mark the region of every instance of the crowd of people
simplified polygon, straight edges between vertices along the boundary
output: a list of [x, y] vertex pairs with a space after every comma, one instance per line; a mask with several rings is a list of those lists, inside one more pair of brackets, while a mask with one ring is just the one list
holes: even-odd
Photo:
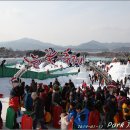
[[[110, 128], [122, 129], [126, 128], [130, 129], [130, 99], [128, 98], [129, 90], [125, 92], [125, 87], [124, 85], [122, 89], [122, 84], [119, 82], [116, 83], [116, 87], [112, 89], [108, 88], [105, 86], [101, 87], [100, 84], [96, 91], [92, 84], [88, 85], [87, 83], [83, 81], [82, 86], [76, 88], [74, 83], [70, 80], [64, 84], [65, 85], [61, 87], [61, 85], [57, 78], [56, 78], [54, 82], [50, 82], [50, 84], [46, 85], [42, 83], [38, 83], [34, 80], [32, 80], [30, 86], [25, 84], [25, 82], [22, 82], [20, 79], [13, 81], [13, 87], [10, 93], [9, 106], [10, 107], [11, 107], [15, 110], [14, 129], [18, 129], [20, 127], [16, 119], [18, 117], [18, 113], [21, 109], [21, 107], [23, 107], [28, 111], [30, 112], [29, 116], [31, 116], [33, 120], [33, 129], [36, 129], [38, 124], [40, 123], [41, 130], [42, 129], [47, 129], [45, 122], [44, 117], [45, 112], [49, 112], [52, 116], [52, 120], [56, 120], [54, 119], [53, 118], [52, 107], [55, 106], [61, 106], [62, 108], [62, 113], [60, 113], [61, 120], [58, 121], [61, 125], [61, 129], [63, 130], [67, 130], [70, 122], [73, 122], [73, 129], [83, 129], [81, 130], [90, 129], [112, 129]], [[92, 77], [95, 77], [95, 82], [98, 82], [99, 78], [98, 77], [97, 79], [95, 75]], [[2, 109], [2, 105], [1, 104], [0, 111], [0, 113]]]
[[[53, 120], [52, 108], [54, 106], [61, 106], [62, 108], [61, 119], [60, 121], [62, 130], [67, 130], [67, 129], [69, 122], [73, 120], [73, 128], [76, 129], [99, 129], [97, 128], [104, 129], [117, 128], [119, 129], [127, 127], [130, 129], [130, 127], [128, 126], [130, 118], [130, 100], [128, 97], [128, 91], [124, 91], [121, 87], [120, 83], [117, 83], [117, 88], [116, 88], [111, 91], [106, 87], [103, 87], [99, 86], [96, 91], [93, 86], [94, 85], [87, 85], [87, 83], [83, 82], [81, 87], [75, 88], [75, 87], [74, 83], [70, 80], [62, 87], [61, 87], [60, 83], [57, 78], [56, 78], [54, 82], [50, 82], [50, 84], [49, 85], [45, 85], [41, 83], [39, 84], [33, 80], [32, 81], [30, 85], [31, 86], [25, 85], [25, 82], [21, 82], [20, 86], [18, 81], [14, 81], [14, 86], [11, 91], [10, 94], [10, 101], [9, 106], [14, 108], [14, 109], [16, 113], [16, 117], [17, 119], [17, 114], [20, 109], [20, 106], [24, 106], [26, 110], [27, 111], [31, 111], [30, 115], [33, 119], [33, 129], [36, 129], [39, 122], [41, 125], [41, 129], [47, 129], [43, 116], [45, 112], [50, 112], [51, 115]], [[19, 125], [15, 119], [14, 122], [14, 129], [19, 128]], [[122, 126], [121, 123], [125, 123]], [[97, 78], [97, 80], [95, 82], [99, 80]]]

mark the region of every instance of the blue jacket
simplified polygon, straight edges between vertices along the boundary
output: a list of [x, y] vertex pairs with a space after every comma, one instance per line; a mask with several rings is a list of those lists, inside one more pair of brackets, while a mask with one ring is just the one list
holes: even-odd
[[79, 113], [78, 113], [74, 121], [74, 127], [77, 129], [86, 130], [88, 128], [87, 124], [88, 126], [88, 122], [89, 110], [86, 108], [85, 108]]
[[74, 109], [71, 110], [69, 109], [68, 113], [69, 111], [68, 120], [69, 122], [71, 118], [74, 117], [75, 118], [77, 114], [76, 110]]
[[31, 97], [31, 93], [26, 93], [25, 96], [24, 101], [24, 105], [26, 109], [31, 109], [33, 106], [33, 101]]

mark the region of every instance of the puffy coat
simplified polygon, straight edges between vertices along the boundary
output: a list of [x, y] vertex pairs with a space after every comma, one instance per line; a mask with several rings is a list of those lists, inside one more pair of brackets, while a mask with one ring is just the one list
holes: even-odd
[[31, 93], [26, 93], [24, 99], [24, 105], [27, 111], [32, 110], [33, 105], [33, 101], [31, 97]]
[[74, 109], [70, 110], [67, 112], [69, 113], [68, 117], [68, 121], [69, 121], [73, 118], [71, 117], [75, 118], [77, 114], [76, 110]]
[[88, 127], [88, 120], [89, 110], [85, 108], [86, 109], [84, 109], [79, 113], [77, 115], [74, 121], [74, 126], [76, 129], [80, 129], [83, 130], [88, 129], [87, 125]]
[[19, 99], [19, 97], [14, 97], [10, 99], [9, 102], [9, 106], [13, 108], [15, 111], [16, 112], [17, 112], [20, 106]]
[[57, 104], [60, 105], [61, 104], [61, 100], [62, 100], [61, 96], [59, 92], [53, 92], [52, 95], [52, 103], [53, 105]]
[[34, 107], [32, 114], [31, 112], [31, 117], [32, 115], [34, 120], [37, 119], [43, 119], [44, 115], [44, 105], [42, 101], [38, 96], [34, 101], [33, 105], [34, 103], [33, 109]]
[[100, 118], [100, 114], [98, 110], [93, 110], [95, 111], [91, 111], [89, 114], [88, 122], [88, 126], [90, 126], [89, 129], [98, 129]]

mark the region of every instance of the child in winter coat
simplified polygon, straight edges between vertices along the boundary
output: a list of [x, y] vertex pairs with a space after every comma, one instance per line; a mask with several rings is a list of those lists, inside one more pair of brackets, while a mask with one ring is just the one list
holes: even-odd
[[75, 103], [71, 102], [70, 105], [68, 113], [68, 121], [72, 120], [71, 119], [76, 117], [77, 113], [75, 107]]
[[82, 130], [85, 130], [89, 128], [87, 127], [88, 125], [88, 120], [89, 110], [86, 108], [82, 109], [82, 106], [79, 104], [77, 104], [76, 108], [77, 114], [76, 118], [74, 120], [74, 128]]
[[60, 122], [61, 126], [61, 130], [67, 130], [68, 128], [68, 123], [70, 122], [67, 121], [67, 117], [66, 113], [61, 113], [61, 117], [60, 115], [61, 119]]

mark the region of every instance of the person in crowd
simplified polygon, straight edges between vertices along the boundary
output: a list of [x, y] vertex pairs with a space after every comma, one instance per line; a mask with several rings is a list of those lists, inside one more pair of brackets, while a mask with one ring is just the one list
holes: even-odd
[[44, 118], [43, 120], [44, 112], [44, 105], [41, 99], [39, 98], [37, 93], [35, 92], [34, 91], [31, 95], [31, 96], [33, 100], [33, 108], [34, 108], [32, 113], [29, 115], [33, 117], [33, 129], [36, 129], [38, 124], [39, 122], [41, 126], [41, 129], [47, 129], [47, 127], [45, 125]]
[[69, 90], [68, 83], [65, 83], [64, 87], [63, 85], [62, 94], [62, 100], [66, 100], [66, 95]]
[[62, 98], [60, 93], [59, 90], [59, 86], [56, 84], [54, 87], [54, 89], [52, 95], [52, 105], [61, 105]]
[[83, 95], [82, 91], [80, 87], [78, 87], [75, 94], [75, 101], [78, 102], [82, 102], [83, 100]]
[[42, 88], [42, 83], [38, 83], [37, 86], [37, 90], [36, 91], [38, 94], [39, 96], [40, 92], [42, 92], [44, 88]]
[[25, 82], [22, 82], [20, 86], [20, 93], [21, 99], [23, 99], [25, 86]]
[[10, 92], [9, 105], [9, 107], [12, 107], [14, 109], [15, 113], [14, 124], [14, 128], [13, 126], [14, 129], [19, 128], [19, 125], [16, 120], [17, 118], [17, 114], [20, 108], [20, 98], [21, 94], [20, 91], [19, 82], [16, 80], [15, 80], [12, 82], [13, 86], [13, 87]]
[[51, 112], [52, 98], [53, 89], [51, 88], [49, 88], [49, 91], [46, 97], [45, 104], [45, 111], [50, 112]]
[[68, 126], [69, 122], [67, 120], [67, 114], [65, 113], [61, 113], [60, 118], [61, 116], [61, 120], [59, 121], [61, 125], [61, 130], [68, 130]]
[[69, 80], [69, 84], [71, 92], [72, 91], [75, 89], [75, 85], [74, 84], [71, 80], [70, 78]]
[[67, 99], [67, 97], [66, 96], [69, 91], [68, 83], [64, 83], [66, 84], [64, 85], [61, 93], [62, 97], [62, 105], [63, 109], [66, 109]]
[[31, 83], [30, 87], [31, 85], [31, 90], [32, 92], [36, 92], [37, 90], [37, 84], [33, 78]]
[[88, 126], [88, 122], [89, 110], [86, 108], [82, 109], [82, 108], [81, 104], [77, 104], [76, 107], [77, 115], [75, 119], [74, 120], [74, 128], [84, 130], [88, 129], [87, 126]]
[[33, 105], [33, 100], [31, 96], [31, 90], [29, 86], [27, 85], [26, 84], [25, 91], [24, 102], [24, 106], [27, 112], [28, 111], [32, 111]]
[[73, 102], [71, 102], [69, 106], [68, 115], [68, 123], [72, 118], [76, 119], [75, 118], [77, 114], [75, 107], [75, 103]]
[[49, 88], [53, 88], [53, 85], [51, 81], [50, 84], [48, 86]]
[[98, 105], [101, 105], [97, 102], [96, 102], [93, 107], [92, 111], [90, 111], [88, 119], [88, 124], [89, 128], [87, 129], [94, 129], [94, 130], [98, 129], [100, 118], [100, 112], [98, 110], [100, 106]]
[[86, 81], [85, 83], [83, 79], [82, 85], [82, 89], [87, 87]]
[[21, 82], [20, 86], [19, 87], [20, 91], [19, 89], [20, 93], [20, 104], [22, 107], [24, 103], [23, 99], [24, 101], [24, 97], [25, 91], [24, 93], [25, 89], [25, 82]]
[[124, 79], [124, 83], [126, 86], [127, 81], [127, 77], [125, 77]]
[[118, 109], [121, 110], [122, 109], [122, 105], [125, 101], [126, 103], [126, 98], [127, 98], [124, 92], [122, 91], [120, 91], [119, 94], [118, 98], [117, 96]]
[[54, 87], [55, 85], [60, 86], [60, 83], [56, 77], [55, 80], [53, 84]]
[[89, 76], [91, 82], [92, 77], [90, 73]]

